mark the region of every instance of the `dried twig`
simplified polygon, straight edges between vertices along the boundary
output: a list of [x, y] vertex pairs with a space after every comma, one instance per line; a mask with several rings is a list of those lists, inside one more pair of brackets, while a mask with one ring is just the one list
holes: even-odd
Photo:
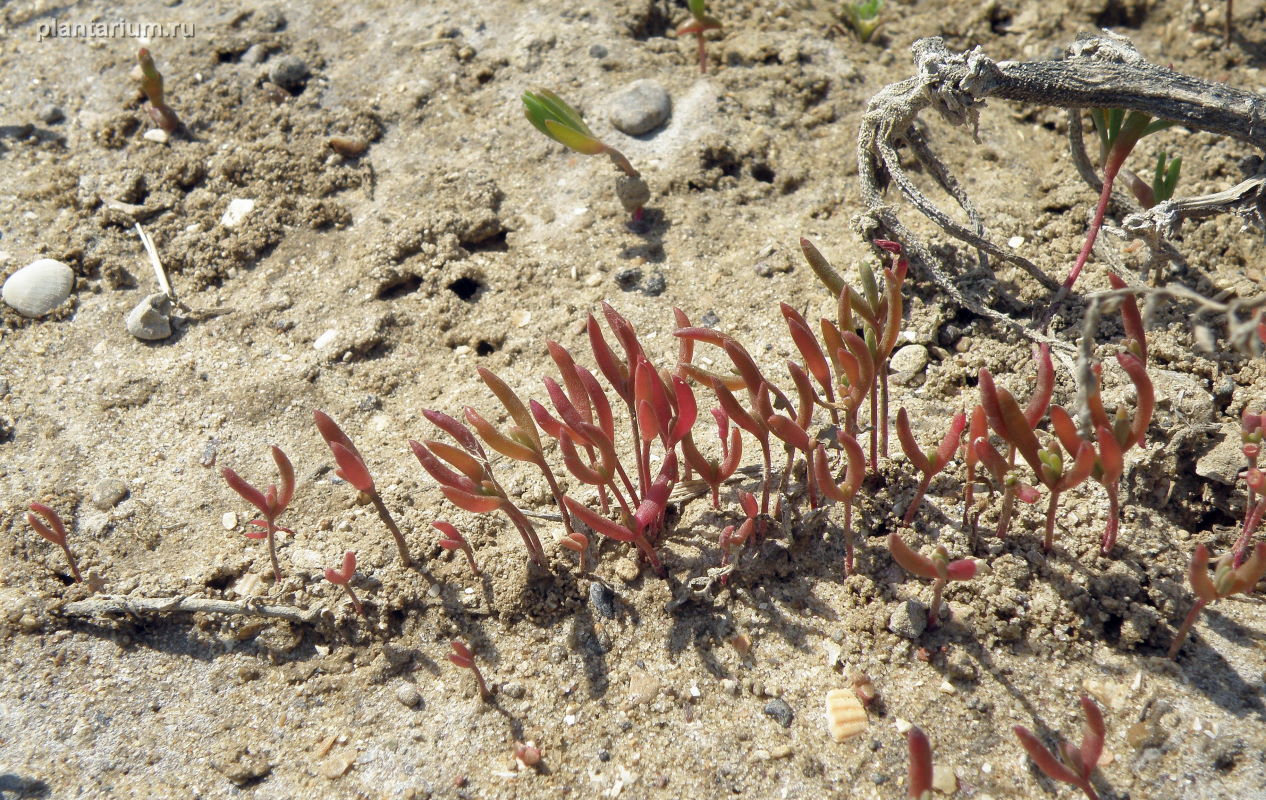
[[290, 606], [267, 605], [257, 598], [243, 601], [232, 601], [195, 597], [180, 596], [167, 598], [149, 598], [120, 595], [101, 595], [85, 600], [67, 603], [58, 610], [61, 615], [72, 617], [89, 617], [119, 615], [136, 617], [153, 614], [184, 613], [207, 613], [274, 618], [306, 625], [317, 625], [332, 618], [331, 612], [323, 606], [308, 610]]
[[[907, 245], [912, 262], [958, 304], [979, 315], [1012, 326], [1032, 340], [1048, 342], [1066, 351], [1068, 347], [967, 295], [884, 201], [883, 191], [891, 181], [911, 203], [945, 232], [980, 251], [983, 266], [985, 252], [1017, 264], [1047, 286], [1049, 282], [1032, 263], [984, 238], [978, 215], [961, 186], [946, 172], [914, 125], [920, 112], [930, 107], [951, 123], [977, 125], [979, 109], [989, 97], [1071, 109], [1110, 108], [1139, 111], [1192, 129], [1228, 136], [1266, 150], [1266, 98], [1149, 63], [1125, 39], [1107, 34], [1078, 39], [1064, 60], [1033, 62], [995, 62], [978, 49], [951, 55], [940, 38], [923, 38], [911, 46], [918, 75], [883, 88], [870, 102], [859, 133], [858, 152], [860, 186], [872, 220]], [[1266, 177], [1259, 175], [1225, 192], [1165, 202], [1148, 211], [1130, 214], [1125, 221], [1126, 235], [1147, 241], [1155, 259], [1181, 258], [1163, 238], [1186, 219], [1196, 219], [1234, 211], [1261, 225], [1266, 201]], [[970, 230], [952, 219], [916, 187], [901, 165], [896, 147], [906, 144], [937, 181], [965, 211], [975, 230]], [[1070, 124], [1069, 133], [1074, 163], [1090, 185], [1099, 183], [1082, 145], [1080, 121]]]

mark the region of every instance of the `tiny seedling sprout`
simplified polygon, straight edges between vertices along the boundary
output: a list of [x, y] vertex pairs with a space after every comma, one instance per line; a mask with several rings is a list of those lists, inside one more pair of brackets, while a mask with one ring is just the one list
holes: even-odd
[[1081, 789], [1089, 800], [1100, 800], [1090, 778], [1098, 763], [1103, 750], [1105, 738], [1105, 724], [1099, 707], [1088, 697], [1082, 695], [1080, 702], [1086, 719], [1083, 738], [1080, 748], [1073, 747], [1069, 742], [1061, 742], [1058, 751], [1058, 756], [1043, 745], [1036, 736], [1023, 726], [1014, 726], [1013, 730], [1026, 752], [1041, 771], [1051, 779], [1069, 784]]
[[707, 61], [705, 33], [710, 30], [718, 30], [723, 26], [720, 21], [707, 13], [706, 0], [687, 0], [687, 7], [691, 15], [691, 19], [679, 27], [676, 32], [677, 36], [695, 35], [697, 42], [699, 69], [701, 74], [707, 74]]
[[1250, 593], [1266, 573], [1266, 543], [1259, 542], [1255, 545], [1252, 556], [1237, 567], [1233, 562], [1233, 552], [1224, 554], [1215, 561], [1214, 573], [1210, 577], [1209, 570], [1210, 555], [1205, 545], [1197, 545], [1189, 565], [1188, 575], [1196, 600], [1174, 638], [1168, 652], [1168, 658], [1175, 658], [1203, 608], [1217, 600], [1239, 593]]
[[[67, 559], [74, 581], [78, 583], [82, 581], [75, 556], [68, 546], [65, 525], [56, 511], [49, 506], [34, 502], [29, 505], [29, 509], [36, 514], [27, 513], [27, 520], [33, 529], [45, 539], [61, 547]], [[34, 515], [38, 514], [45, 519], [42, 520]]]
[[266, 538], [275, 579], [280, 582], [282, 576], [276, 552], [275, 533], [279, 530], [293, 534], [292, 530], [277, 525], [276, 521], [287, 508], [293, 496], [295, 488], [295, 473], [291, 463], [280, 447], [272, 446], [271, 452], [280, 476], [280, 489], [275, 485], [270, 485], [266, 491], [262, 491], [244, 480], [233, 469], [225, 468], [221, 472], [227, 484], [244, 499], [259, 510], [262, 515], [261, 519], [252, 520], [249, 524], [264, 529], [261, 531], [247, 532], [246, 536], [253, 539]]
[[906, 570], [917, 576], [933, 580], [933, 599], [928, 611], [928, 628], [935, 628], [939, 623], [939, 612], [944, 588], [949, 581], [965, 581], [975, 577], [977, 570], [977, 562], [970, 558], [951, 561], [944, 546], [938, 545], [931, 557], [924, 556], [912, 550], [897, 533], [893, 532], [889, 534], [888, 545], [894, 560]]
[[453, 640], [450, 644], [452, 651], [448, 657], [451, 662], [460, 668], [471, 670], [477, 681], [480, 697], [483, 702], [488, 702], [492, 696], [490, 691], [469, 647], [459, 640]]
[[356, 556], [354, 552], [348, 550], [344, 555], [342, 566], [340, 570], [329, 568], [324, 568], [324, 575], [327, 580], [336, 585], [342, 586], [349, 598], [357, 614], [361, 616], [366, 616], [364, 608], [351, 586], [351, 581], [356, 571]]
[[579, 113], [551, 90], [541, 89], [535, 92], [527, 91], [522, 96], [525, 116], [538, 131], [572, 150], [585, 155], [606, 154], [623, 175], [617, 180], [617, 193], [625, 210], [631, 214], [634, 222], [641, 220], [645, 203], [650, 199], [649, 189], [639, 173], [621, 152], [599, 140], [592, 132]]
[[406, 542], [375, 486], [366, 464], [354, 444], [333, 419], [320, 410], [315, 410], [314, 420], [321, 435], [329, 447], [338, 465], [335, 473], [370, 499], [379, 517], [394, 539], [403, 564], [407, 567], [412, 563]]
[[442, 534], [438, 543], [441, 548], [451, 551], [460, 549], [465, 555], [473, 574], [478, 576], [480, 572], [474, 557], [472, 548], [463, 535], [451, 523], [442, 520], [433, 522], [432, 526]]
[[850, 2], [846, 0], [841, 7], [840, 16], [845, 23], [854, 33], [859, 41], [864, 44], [870, 41], [881, 24], [880, 15], [883, 5], [883, 0], [861, 0], [857, 2]]
[[164, 96], [163, 79], [155, 65], [152, 57], [147, 48], [140, 48], [137, 55], [141, 76], [141, 87], [149, 101], [147, 112], [153, 122], [169, 135], [175, 134], [182, 129], [182, 124], [175, 112], [165, 103]]

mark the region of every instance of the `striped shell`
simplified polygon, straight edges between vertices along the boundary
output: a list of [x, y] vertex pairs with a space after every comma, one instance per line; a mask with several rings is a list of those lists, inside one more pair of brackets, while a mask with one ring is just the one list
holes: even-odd
[[868, 720], [864, 707], [852, 690], [844, 689], [835, 689], [826, 694], [826, 715], [829, 731], [834, 741], [841, 742], [862, 734], [868, 728]]

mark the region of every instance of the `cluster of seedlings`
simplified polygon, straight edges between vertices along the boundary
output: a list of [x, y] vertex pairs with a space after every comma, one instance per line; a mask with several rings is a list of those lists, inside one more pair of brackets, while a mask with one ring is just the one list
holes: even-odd
[[[876, 240], [884, 266], [859, 265], [859, 287], [849, 284], [808, 240], [800, 240], [806, 261], [836, 298], [834, 318], [812, 321], [784, 302], [779, 308], [800, 361], [786, 361], [788, 389], [762, 370], [747, 349], [730, 334], [693, 324], [683, 310], [674, 308], [676, 363], [655, 365], [630, 322], [607, 303], [585, 323], [593, 369], [555, 341], [545, 343], [558, 375], [542, 377], [543, 400], [525, 399], [490, 369], [478, 374], [502, 408], [492, 415], [466, 405], [457, 417], [429, 408], [423, 415], [445, 437], [408, 441], [411, 451], [451, 504], [469, 514], [503, 514], [522, 538], [530, 564], [543, 573], [555, 568], [529, 513], [519, 507], [496, 476], [492, 454], [538, 468], [551, 491], [563, 530], [558, 545], [576, 555], [582, 573], [599, 536], [630, 545], [655, 576], [670, 578], [659, 547], [672, 533], [678, 510], [670, 501], [675, 491], [695, 485], [722, 511], [723, 488], [738, 481], [747, 439], [760, 453], [757, 484], [751, 491], [734, 486], [733, 499], [742, 522], [719, 531], [719, 561], [727, 578], [763, 539], [809, 518], [795, 515], [833, 502], [843, 507], [843, 575], [855, 571], [854, 508], [868, 473], [881, 481], [880, 467], [889, 457], [889, 422], [918, 481], [903, 509], [894, 508], [887, 543], [892, 560], [911, 574], [933, 582], [927, 627], [940, 624], [943, 592], [950, 581], [969, 581], [979, 573], [975, 557], [954, 558], [943, 544], [924, 555], [907, 543], [933, 481], [957, 460], [963, 469], [961, 526], [975, 550], [983, 517], [993, 515], [992, 535], [1009, 537], [1017, 504], [1047, 499], [1041, 546], [1052, 553], [1060, 498], [1089, 479], [1102, 485], [1110, 505], [1099, 551], [1109, 557], [1119, 541], [1120, 487], [1127, 452], [1145, 447], [1155, 405], [1142, 317], [1132, 295], [1119, 301], [1126, 339], [1114, 359], [1134, 387], [1134, 403], [1108, 412], [1099, 393], [1103, 364], [1093, 364], [1079, 411], [1051, 404], [1057, 377], [1048, 345], [1035, 346], [1033, 391], [1023, 404], [985, 369], [978, 371], [978, 402], [955, 413], [934, 448], [921, 445], [904, 407], [890, 415], [888, 373], [903, 323], [903, 286], [910, 266], [896, 241]], [[1241, 424], [1247, 495], [1242, 531], [1233, 549], [1216, 558], [1198, 544], [1190, 560], [1189, 580], [1195, 600], [1167, 652], [1174, 659], [1203, 608], [1221, 598], [1252, 591], [1266, 573], [1266, 543], [1252, 541], [1266, 513], [1266, 475], [1258, 467], [1266, 415], [1245, 410]], [[1122, 166], [1140, 138], [1171, 125], [1138, 111], [1096, 110], [1091, 113], [1101, 143], [1102, 192], [1083, 248], [1055, 303], [1073, 287], [1093, 248], [1118, 176], [1146, 209], [1172, 197], [1182, 160], [1160, 155], [1150, 185]], [[542, 134], [583, 155], [607, 155], [621, 173], [616, 190], [634, 222], [641, 220], [650, 190], [624, 154], [595, 137], [578, 112], [551, 91], [524, 93], [525, 116]], [[1098, 799], [1090, 779], [1102, 753], [1106, 724], [1093, 700], [1080, 698], [1087, 725], [1080, 748], [1064, 742], [1053, 752], [1021, 725], [1014, 733], [1039, 770]], [[284, 451], [271, 447], [280, 482], [261, 490], [227, 467], [221, 473], [228, 486], [259, 512], [246, 536], [266, 541], [274, 579], [282, 579], [275, 535], [295, 532], [277, 523], [295, 497], [295, 470]], [[391, 535], [405, 569], [417, 565], [358, 448], [333, 418], [318, 410], [313, 419], [337, 466], [334, 473], [370, 503]], [[147, 50], [138, 52], [140, 82], [154, 123], [170, 135], [183, 130], [179, 118], [163, 99], [163, 82]], [[917, 726], [909, 731], [909, 798], [932, 797], [932, 754], [928, 738]], [[32, 502], [27, 518], [34, 531], [63, 549], [74, 581], [82, 580], [62, 519], [50, 506]], [[688, 0], [691, 17], [676, 33], [697, 38], [700, 72], [707, 72], [705, 33], [722, 27], [700, 0]], [[844, 5], [844, 17], [861, 42], [877, 29], [881, 0]], [[356, 553], [344, 552], [341, 567], [324, 569], [325, 579], [343, 589], [358, 616], [368, 613], [354, 589]], [[473, 574], [480, 574], [473, 547], [451, 522], [434, 520], [438, 547], [463, 553]], [[484, 702], [492, 695], [468, 645], [454, 639], [450, 662], [473, 673]], [[718, 349], [733, 369], [721, 371], [694, 357], [702, 345]], [[703, 400], [711, 402], [716, 441], [697, 429]], [[563, 491], [559, 466], [576, 484], [592, 488], [593, 501]], [[535, 767], [541, 755], [530, 741], [515, 748], [520, 763]], [[1130, 288], [1114, 274], [1113, 289]], [[1257, 333], [1266, 342], [1266, 322]]]
[[[492, 454], [535, 466], [552, 492], [563, 530], [559, 547], [576, 553], [582, 573], [595, 535], [630, 544], [655, 576], [670, 577], [659, 546], [674, 530], [674, 490], [694, 485], [721, 510], [726, 488], [739, 474], [747, 437], [761, 454], [754, 492], [734, 486], [733, 499], [743, 521], [718, 534], [724, 580], [763, 538], [807, 521], [792, 515], [833, 502], [844, 508], [844, 575], [854, 571], [852, 512], [868, 470], [873, 476], [888, 457], [888, 362], [899, 336], [906, 263], [900, 246], [887, 240], [874, 243], [886, 262], [880, 270], [860, 268], [860, 290], [846, 283], [808, 241], [802, 247], [813, 269], [836, 291], [835, 317], [812, 323], [786, 303], [779, 309], [802, 362], [787, 361], [788, 392], [763, 371], [742, 343], [722, 332], [693, 324], [683, 310], [674, 308], [676, 363], [666, 368], [654, 364], [631, 323], [608, 304], [585, 324], [594, 370], [557, 342], [545, 343], [558, 377], [542, 376], [543, 400], [525, 399], [493, 372], [480, 367], [479, 376], [502, 407], [492, 416], [466, 405], [458, 418], [431, 408], [422, 413], [444, 437], [408, 441], [411, 451], [451, 504], [470, 514], [502, 514], [519, 533], [531, 564], [542, 573], [555, 568], [532, 519], [498, 480]], [[1099, 547], [1106, 557], [1116, 548], [1123, 455], [1134, 446], [1144, 447], [1155, 402], [1142, 319], [1131, 297], [1119, 305], [1127, 339], [1114, 359], [1134, 386], [1134, 403], [1108, 412], [1098, 392], [1102, 365], [1093, 365], [1082, 426], [1066, 408], [1051, 404], [1056, 374], [1048, 347], [1035, 347], [1036, 377], [1025, 405], [982, 368], [978, 377], [978, 403], [953, 415], [948, 430], [931, 450], [920, 445], [905, 407], [897, 410], [894, 422], [902, 452], [919, 477], [904, 509], [895, 508], [887, 541], [892, 560], [913, 575], [933, 582], [928, 628], [940, 624], [943, 591], [950, 581], [970, 581], [979, 571], [975, 557], [953, 558], [943, 544], [922, 555], [908, 543], [933, 479], [958, 458], [963, 467], [961, 527], [975, 544], [983, 515], [996, 513], [995, 537], [1009, 536], [1017, 501], [1033, 504], [1045, 492], [1048, 498], [1042, 541], [1052, 552], [1059, 499], [1069, 490], [1090, 478], [1104, 486], [1111, 510]], [[1245, 411], [1241, 422], [1248, 499], [1241, 537], [1232, 550], [1213, 561], [1203, 544], [1194, 549], [1189, 576], [1195, 600], [1168, 653], [1174, 658], [1203, 607], [1230, 594], [1250, 592], [1266, 572], [1266, 544], [1252, 541], [1266, 511], [1266, 476], [1257, 468], [1266, 415]], [[221, 471], [228, 486], [260, 512], [246, 536], [266, 540], [275, 578], [283, 576], [274, 542], [295, 493], [295, 471], [283, 450], [270, 448], [281, 481], [261, 491], [227, 467]], [[332, 418], [317, 410], [313, 419], [334, 460], [335, 474], [372, 503], [407, 568], [416, 564], [358, 449]], [[1065, 744], [1055, 757], [1022, 727], [1015, 733], [1043, 773], [1095, 795], [1089, 780], [1103, 736], [1103, 719], [1092, 702], [1083, 698], [1088, 733], [1080, 751]], [[51, 507], [33, 503], [28, 518], [35, 531], [64, 549], [76, 579], [80, 579], [62, 521]], [[910, 797], [924, 796], [931, 753], [921, 733], [911, 733]], [[340, 569], [325, 569], [325, 578], [343, 588], [357, 614], [367, 614], [353, 587], [357, 557], [347, 551]], [[463, 551], [473, 573], [479, 574], [472, 546], [452, 523], [435, 520], [441, 549]], [[450, 661], [473, 672], [485, 701], [491, 694], [468, 646], [454, 640]], [[701, 397], [714, 401], [715, 443], [698, 429]], [[703, 345], [720, 351], [733, 369], [715, 370], [695, 353]], [[578, 484], [592, 488], [593, 501], [562, 490], [558, 465]]]

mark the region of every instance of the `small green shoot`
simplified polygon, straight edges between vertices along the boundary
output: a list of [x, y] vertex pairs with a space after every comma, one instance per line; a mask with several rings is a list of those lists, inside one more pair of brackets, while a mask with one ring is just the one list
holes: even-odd
[[840, 17], [853, 32], [861, 43], [868, 43], [882, 23], [878, 16], [883, 6], [883, 0], [861, 0], [861, 2], [845, 2], [840, 11]]
[[526, 118], [541, 133], [570, 149], [585, 155], [606, 154], [624, 176], [617, 181], [617, 193], [626, 210], [632, 214], [635, 222], [641, 219], [644, 204], [649, 200], [649, 190], [637, 171], [622, 153], [598, 139], [592, 132], [579, 113], [551, 90], [541, 89], [535, 92], [525, 92], [521, 97]]
[[697, 40], [700, 74], [706, 74], [707, 68], [706, 46], [704, 34], [709, 30], [719, 30], [722, 26], [721, 22], [707, 13], [706, 6], [706, 0], [687, 0], [687, 5], [692, 19], [680, 26], [676, 32], [678, 36], [693, 34]]
[[147, 48], [141, 48], [138, 52], [138, 62], [141, 73], [141, 88], [150, 102], [147, 111], [152, 121], [168, 134], [173, 135], [180, 131], [183, 126], [177, 115], [164, 101], [163, 78], [158, 71]]

